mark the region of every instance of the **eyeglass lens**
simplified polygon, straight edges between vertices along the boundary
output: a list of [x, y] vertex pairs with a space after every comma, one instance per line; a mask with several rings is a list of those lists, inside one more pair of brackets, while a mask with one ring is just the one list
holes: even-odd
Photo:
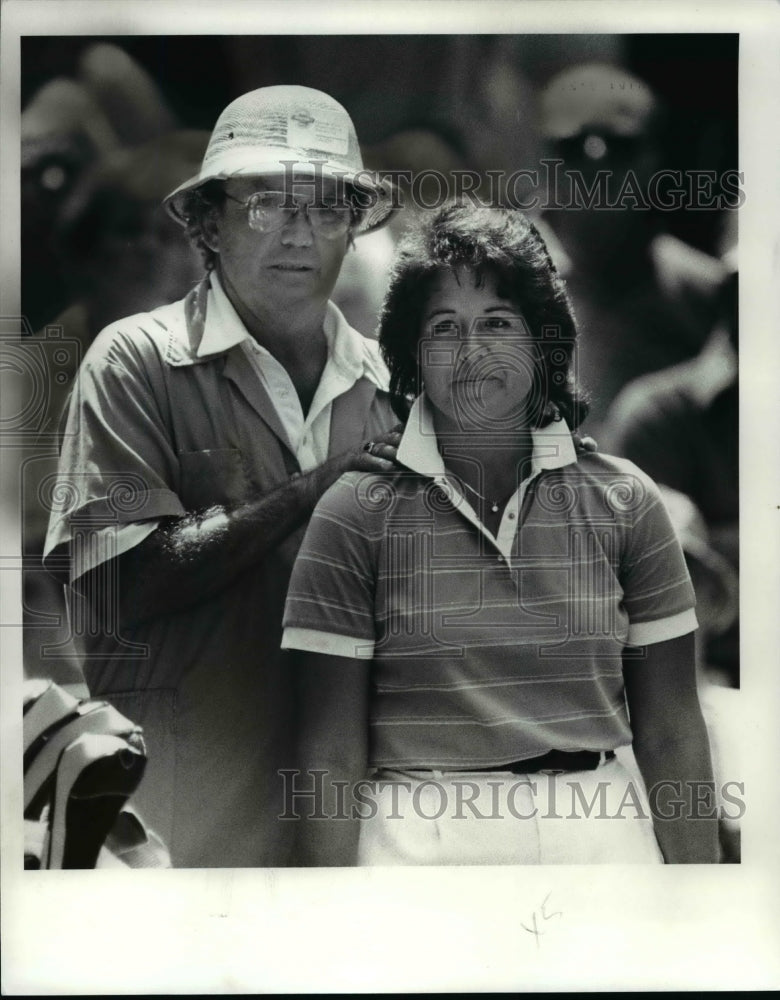
[[351, 207], [343, 202], [325, 202], [313, 203], [292, 197], [283, 192], [266, 191], [254, 193], [247, 202], [248, 219], [251, 229], [262, 232], [270, 232], [282, 228], [301, 210], [305, 211], [313, 228], [327, 235], [334, 236], [342, 234], [348, 228], [351, 217]]

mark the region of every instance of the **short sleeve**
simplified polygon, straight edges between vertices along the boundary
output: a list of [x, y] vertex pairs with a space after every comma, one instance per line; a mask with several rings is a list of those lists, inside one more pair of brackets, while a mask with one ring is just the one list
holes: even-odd
[[375, 638], [375, 617], [374, 613], [378, 538], [372, 536], [360, 502], [362, 476], [351, 473], [344, 476], [326, 492], [316, 507], [299, 551], [290, 582], [283, 622], [283, 647], [361, 658], [372, 657]]
[[[62, 555], [69, 555], [72, 566], [78, 564], [82, 572], [113, 554], [117, 554], [138, 543], [149, 531], [138, 531], [138, 524], [151, 524], [163, 517], [184, 515], [184, 508], [177, 494], [178, 462], [165, 421], [159, 393], [155, 391], [150, 367], [163, 364], [156, 350], [141, 329], [137, 337], [110, 327], [99, 336], [87, 354], [75, 380], [64, 431], [57, 477], [49, 494], [51, 511], [44, 560], [53, 573], [62, 563]], [[108, 533], [113, 536], [111, 545], [87, 545], [95, 555], [76, 559], [70, 549], [75, 539], [105, 538]]]
[[626, 537], [626, 544], [621, 557], [620, 580], [623, 591], [623, 603], [629, 618], [628, 644], [645, 645], [678, 637], [696, 629], [695, 596], [682, 549], [657, 486], [651, 479], [632, 466], [638, 500]]

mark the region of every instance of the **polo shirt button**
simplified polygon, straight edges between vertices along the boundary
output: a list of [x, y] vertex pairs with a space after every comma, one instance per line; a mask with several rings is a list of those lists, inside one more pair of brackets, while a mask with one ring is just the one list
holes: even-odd
[[516, 516], [514, 512], [509, 512], [508, 517], [509, 520], [514, 520]]

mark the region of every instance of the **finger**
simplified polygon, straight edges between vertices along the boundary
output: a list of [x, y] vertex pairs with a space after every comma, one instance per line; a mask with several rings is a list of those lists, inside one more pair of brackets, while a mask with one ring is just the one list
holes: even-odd
[[393, 461], [375, 456], [366, 456], [357, 463], [356, 468], [360, 471], [370, 473], [382, 473], [395, 470], [399, 467]]
[[372, 454], [368, 455], [369, 462], [373, 462], [383, 467], [393, 467], [395, 464], [396, 450], [387, 446], [376, 446]]
[[400, 443], [401, 437], [400, 432], [394, 432], [390, 431], [380, 436], [375, 439], [376, 444], [388, 444], [396, 446]]

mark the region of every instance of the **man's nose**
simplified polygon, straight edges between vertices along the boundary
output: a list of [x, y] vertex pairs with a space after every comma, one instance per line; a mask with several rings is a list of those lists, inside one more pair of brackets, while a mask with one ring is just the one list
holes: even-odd
[[308, 246], [312, 245], [314, 237], [311, 223], [305, 206], [299, 205], [296, 210], [286, 222], [282, 230], [282, 244], [290, 246]]

